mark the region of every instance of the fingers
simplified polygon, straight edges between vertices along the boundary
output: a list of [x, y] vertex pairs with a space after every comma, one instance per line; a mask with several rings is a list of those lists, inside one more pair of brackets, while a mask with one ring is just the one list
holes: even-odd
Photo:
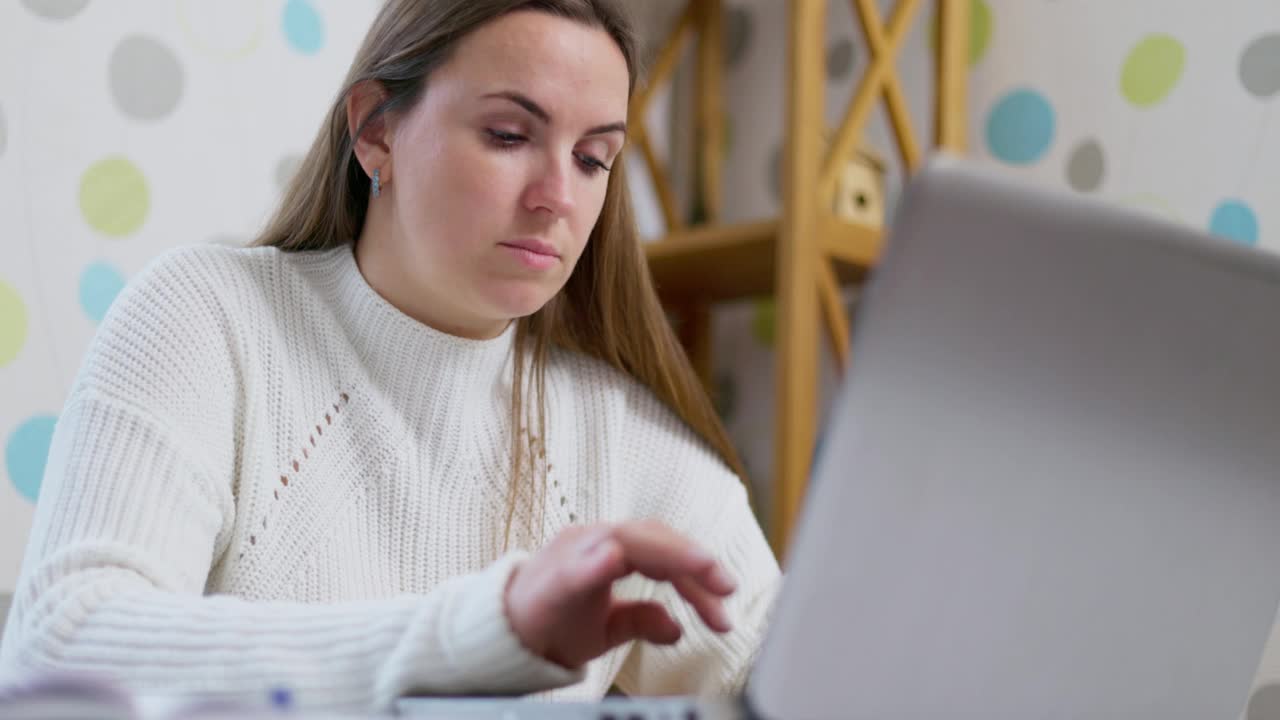
[[635, 639], [656, 644], [668, 645], [676, 643], [682, 635], [682, 630], [659, 603], [646, 601], [630, 602], [615, 602], [609, 613], [606, 625], [606, 641], [610, 648]]
[[674, 587], [687, 602], [692, 606], [708, 627], [720, 633], [725, 633], [732, 630], [732, 625], [724, 608], [723, 603], [720, 597], [708, 591], [701, 585], [690, 578], [685, 577], [675, 579], [671, 581]]
[[669, 581], [711, 629], [722, 633], [731, 631], [732, 626], [721, 600], [735, 590], [735, 583], [713, 558], [695, 544], [661, 523], [643, 521], [618, 525], [611, 536], [619, 546], [627, 565], [651, 578]]
[[565, 581], [572, 591], [586, 592], [606, 586], [632, 572], [618, 543], [612, 539], [612, 527], [604, 525], [587, 530], [580, 538], [575, 538], [569, 551], [572, 556], [567, 564], [571, 568]]
[[734, 592], [735, 584], [710, 555], [693, 543], [666, 526], [655, 521], [638, 521], [614, 526], [612, 536], [621, 547], [625, 559], [632, 569], [656, 580], [672, 580], [678, 577], [692, 577], [707, 590], [715, 595], [726, 596]]
[[613, 582], [635, 571], [656, 580], [669, 582], [712, 630], [723, 633], [731, 630], [732, 626], [721, 600], [735, 591], [735, 583], [715, 560], [697, 545], [661, 523], [654, 521], [638, 521], [614, 526], [604, 525], [586, 527], [566, 538], [565, 550], [572, 556], [562, 580], [572, 594], [583, 594], [598, 591], [605, 592]]

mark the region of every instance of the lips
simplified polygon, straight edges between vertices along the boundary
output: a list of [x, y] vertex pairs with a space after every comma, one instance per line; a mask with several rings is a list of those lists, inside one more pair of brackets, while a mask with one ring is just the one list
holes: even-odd
[[557, 251], [554, 245], [534, 238], [525, 238], [499, 243], [504, 246], [527, 251], [534, 254], [559, 259], [560, 255]]

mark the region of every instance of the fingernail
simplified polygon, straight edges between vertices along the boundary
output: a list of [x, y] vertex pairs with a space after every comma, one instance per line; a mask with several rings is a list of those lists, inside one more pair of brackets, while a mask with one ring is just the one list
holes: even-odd
[[586, 535], [581, 541], [579, 553], [580, 552], [584, 555], [592, 553], [598, 550], [599, 548], [609, 537], [608, 532], [594, 532]]
[[583, 554], [584, 557], [589, 558], [595, 558], [606, 553], [610, 546], [608, 542], [608, 538], [600, 538], [600, 539], [588, 547]]
[[713, 569], [713, 579], [720, 586], [725, 588], [727, 592], [733, 592], [736, 588], [736, 582], [723, 567], [717, 564]]
[[733, 624], [729, 618], [728, 614], [724, 607], [722, 606], [717, 610], [718, 622], [723, 632], [730, 632], [733, 628]]

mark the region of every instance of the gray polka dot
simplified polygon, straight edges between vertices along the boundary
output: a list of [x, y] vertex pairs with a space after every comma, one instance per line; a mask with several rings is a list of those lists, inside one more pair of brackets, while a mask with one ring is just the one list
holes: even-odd
[[719, 415], [724, 422], [730, 422], [734, 416], [737, 406], [737, 385], [735, 377], [729, 371], [722, 371], [716, 378], [715, 385], [714, 404]]
[[169, 48], [150, 37], [135, 35], [123, 39], [112, 52], [109, 62], [109, 78], [113, 99], [124, 114], [138, 120], [154, 120], [162, 118], [172, 112], [181, 98], [184, 80], [182, 69], [177, 58]]
[[842, 38], [834, 43], [828, 48], [826, 58], [826, 67], [827, 75], [830, 80], [839, 80], [844, 78], [852, 71], [854, 64], [854, 46], [851, 38]]
[[783, 147], [780, 142], [770, 154], [769, 166], [767, 170], [768, 176], [766, 180], [770, 190], [774, 198], [778, 203], [782, 203], [782, 166], [781, 168]]
[[2, 157], [7, 147], [7, 121], [2, 107], [0, 107], [0, 155]]
[[747, 9], [740, 7], [728, 7], [724, 15], [724, 47], [726, 64], [732, 68], [743, 60], [751, 43], [754, 28], [752, 16]]
[[1099, 188], [1105, 175], [1105, 159], [1102, 147], [1096, 140], [1090, 139], [1080, 143], [1071, 153], [1067, 167], [1067, 178], [1071, 187], [1080, 192], [1091, 192]]
[[298, 168], [301, 164], [302, 158], [296, 155], [288, 155], [283, 157], [278, 161], [275, 172], [275, 179], [278, 187], [282, 190], [286, 188], [296, 173]]
[[43, 18], [54, 20], [66, 20], [81, 12], [88, 5], [88, 0], [22, 0], [22, 4], [31, 12]]
[[1269, 684], [1258, 689], [1249, 700], [1246, 716], [1246, 720], [1275, 720], [1280, 717], [1280, 684]]
[[1239, 71], [1242, 84], [1250, 93], [1261, 98], [1267, 98], [1280, 92], [1280, 32], [1263, 36], [1251, 42], [1241, 57]]

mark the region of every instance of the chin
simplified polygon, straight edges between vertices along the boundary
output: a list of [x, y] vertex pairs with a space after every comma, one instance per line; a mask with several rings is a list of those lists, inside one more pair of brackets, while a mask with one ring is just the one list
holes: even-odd
[[517, 319], [529, 316], [535, 313], [543, 307], [552, 299], [559, 288], [552, 290], [542, 287], [533, 287], [523, 284], [501, 288], [498, 292], [490, 294], [489, 301], [490, 307], [503, 317], [513, 319]]

